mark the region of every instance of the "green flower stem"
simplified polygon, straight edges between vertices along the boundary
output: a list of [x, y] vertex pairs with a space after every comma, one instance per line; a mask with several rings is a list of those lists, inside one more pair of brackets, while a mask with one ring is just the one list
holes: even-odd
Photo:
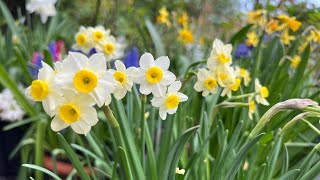
[[141, 160], [142, 168], [145, 169], [144, 167], [145, 165], [144, 159], [145, 147], [145, 111], [146, 99], [146, 95], [143, 95], [142, 93], [141, 98], [141, 152], [140, 156]]
[[212, 114], [211, 118], [212, 116], [209, 126], [211, 126], [212, 125], [215, 118], [218, 113], [220, 108], [226, 108], [241, 107], [245, 107], [249, 106], [249, 103], [235, 102], [229, 102], [225, 101], [221, 103], [216, 105], [216, 106], [213, 107], [212, 113], [211, 116]]
[[302, 121], [306, 123], [309, 127], [317, 133], [319, 134], [317, 135], [320, 135], [320, 131], [312, 124], [310, 122], [303, 118], [301, 118]]
[[309, 112], [314, 112], [319, 114], [320, 112], [320, 106], [308, 106], [310, 107], [306, 107], [302, 110]]
[[109, 106], [103, 106], [102, 109], [107, 119], [107, 120], [111, 126], [113, 131], [114, 136], [117, 146], [119, 146], [124, 147], [123, 142], [122, 135], [121, 137], [120, 127], [118, 122], [114, 116]]
[[252, 92], [254, 93], [249, 93], [236, 96], [232, 96], [231, 98], [227, 98], [226, 101], [237, 100], [235, 99], [240, 99], [248, 97], [253, 96], [259, 93]]
[[[35, 151], [35, 164], [41, 167], [43, 167], [43, 159], [44, 153], [43, 146], [44, 142], [46, 121], [42, 119], [37, 123], [36, 130], [36, 134]], [[36, 171], [35, 174], [35, 178], [40, 180], [43, 179], [43, 173], [40, 171]]]

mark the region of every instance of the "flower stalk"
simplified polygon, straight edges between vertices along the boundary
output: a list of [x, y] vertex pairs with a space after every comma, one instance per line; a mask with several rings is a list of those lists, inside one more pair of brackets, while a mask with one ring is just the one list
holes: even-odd
[[144, 160], [145, 144], [145, 111], [146, 99], [146, 95], [142, 94], [141, 97], [141, 152], [140, 156], [142, 165], [143, 170], [145, 165]]

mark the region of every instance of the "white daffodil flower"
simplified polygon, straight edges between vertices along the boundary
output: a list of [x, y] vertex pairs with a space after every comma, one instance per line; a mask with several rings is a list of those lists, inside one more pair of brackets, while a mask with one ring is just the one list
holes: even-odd
[[151, 93], [155, 96], [161, 96], [165, 93], [167, 86], [171, 84], [175, 81], [176, 77], [172, 72], [168, 71], [169, 65], [170, 65], [170, 61], [168, 57], [166, 56], [162, 56], [154, 60], [153, 56], [149, 53], [144, 53], [141, 57], [139, 62], [140, 66], [137, 70], [135, 74], [135, 82], [139, 84], [140, 84], [140, 92], [143, 94], [147, 95]]
[[131, 89], [133, 85], [134, 77], [133, 77], [136, 70], [136, 68], [135, 67], [131, 67], [127, 69], [126, 68], [124, 64], [119, 60], [116, 60], [115, 63], [116, 70], [112, 69], [111, 69], [107, 71], [111, 72], [116, 82], [116, 87], [114, 91], [114, 95], [116, 99], [120, 100], [121, 99], [126, 95], [127, 91], [131, 92]]
[[33, 100], [36, 101], [41, 101], [44, 109], [47, 114], [51, 117], [55, 116], [54, 115], [54, 112], [56, 107], [59, 102], [61, 96], [60, 89], [61, 89], [57, 83], [56, 84], [55, 77], [56, 75], [54, 71], [49, 65], [42, 61], [42, 67], [39, 71], [38, 78], [37, 80], [32, 81], [31, 86], [30, 86], [25, 90], [25, 94], [28, 98]]
[[82, 93], [78, 93], [75, 91], [70, 89], [66, 89], [62, 91], [64, 95], [61, 102], [57, 108], [53, 119], [51, 123], [51, 129], [57, 132], [70, 126], [76, 133], [81, 134], [86, 134], [90, 131], [91, 127], [95, 125], [98, 121], [96, 108], [94, 108], [95, 100], [90, 96], [86, 94]]
[[109, 36], [103, 39], [98, 43], [97, 43], [95, 47], [96, 47], [97, 51], [102, 53], [104, 54], [106, 59], [108, 62], [114, 59], [117, 59], [123, 56], [124, 52], [124, 46], [119, 43], [114, 36], [110, 35]]
[[269, 102], [265, 99], [269, 96], [269, 92], [267, 87], [261, 85], [259, 80], [256, 77], [255, 82], [255, 91], [257, 94], [256, 96], [255, 94], [255, 99], [257, 103], [262, 104], [268, 106], [269, 104]]
[[30, 0], [26, 5], [26, 10], [30, 13], [36, 12], [36, 13], [40, 15], [41, 21], [42, 23], [46, 23], [47, 20], [49, 16], [54, 16], [56, 15], [56, 11], [55, 6], [54, 6], [57, 1], [58, 0]]
[[78, 32], [75, 36], [75, 38], [76, 44], [73, 45], [73, 49], [77, 50], [81, 50], [83, 53], [88, 54], [93, 47], [93, 40], [89, 33], [89, 32], [85, 27], [81, 26]]
[[232, 91], [238, 91], [241, 83], [241, 79], [240, 78], [236, 78], [235, 81], [235, 83], [233, 84], [231, 84], [225, 87], [224, 88], [221, 93], [221, 95], [223, 98], [226, 94], [228, 98], [231, 98], [232, 96]]
[[62, 65], [61, 70], [57, 75], [57, 81], [62, 87], [75, 89], [79, 92], [87, 94], [93, 98], [100, 108], [106, 101], [109, 95], [114, 92], [115, 87], [115, 83], [112, 74], [109, 72], [107, 72], [106, 61], [103, 54], [97, 53], [88, 58], [84, 55], [80, 53], [74, 52], [70, 52], [67, 58], [63, 61]]
[[88, 27], [88, 33], [91, 39], [92, 39], [94, 43], [98, 43], [102, 41], [104, 39], [108, 39], [110, 35], [110, 30], [104, 30], [106, 29], [102, 26], [97, 26], [95, 27]]
[[222, 41], [218, 39], [215, 39], [213, 43], [212, 50], [210, 54], [210, 56], [207, 62], [207, 65], [209, 69], [210, 69], [222, 66], [230, 66], [232, 63], [232, 55], [231, 57], [232, 46], [233, 45], [229, 44], [224, 45]]
[[159, 107], [159, 112], [161, 119], [165, 120], [167, 116], [167, 112], [168, 114], [172, 114], [176, 113], [179, 103], [182, 102], [187, 101], [188, 97], [185, 94], [178, 92], [181, 87], [181, 82], [179, 81], [175, 81], [175, 82], [171, 84], [168, 88], [167, 92], [163, 95], [158, 97], [156, 96], [155, 95], [151, 101], [151, 102], [154, 107]]
[[219, 87], [217, 81], [216, 74], [209, 70], [202, 68], [201, 70], [200, 68], [197, 74], [197, 81], [194, 86], [194, 89], [198, 92], [202, 92], [202, 96], [206, 97], [208, 95], [211, 93], [211, 94], [215, 94], [217, 91]]
[[244, 81], [244, 85], [247, 86], [248, 86], [251, 81], [250, 72], [249, 74], [248, 70], [244, 69], [245, 68], [236, 67], [236, 76], [239, 77], [243, 78]]

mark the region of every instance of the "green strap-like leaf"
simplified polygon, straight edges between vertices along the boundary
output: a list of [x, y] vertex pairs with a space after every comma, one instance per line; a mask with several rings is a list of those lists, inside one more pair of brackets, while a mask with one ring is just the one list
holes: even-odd
[[57, 133], [57, 134], [60, 144], [65, 151], [68, 157], [74, 166], [78, 173], [81, 178], [81, 179], [86, 180], [90, 180], [90, 178], [88, 174], [86, 172], [83, 166], [77, 156], [68, 143], [63, 136], [59, 133]]
[[292, 170], [286, 173], [282, 176], [278, 179], [280, 180], [290, 180], [290, 179], [298, 174], [300, 170], [299, 169], [295, 169], [293, 170]]
[[175, 170], [177, 166], [179, 160], [183, 150], [183, 148], [188, 141], [189, 139], [192, 135], [200, 126], [197, 126], [193, 127], [184, 132], [177, 140], [172, 147], [167, 157], [162, 177], [163, 180], [169, 180], [174, 179], [175, 175]]
[[48, 175], [57, 180], [62, 180], [62, 179], [52, 172], [47, 169], [44, 168], [36, 165], [30, 164], [24, 164], [21, 166], [37, 170], [42, 172]]
[[232, 180], [238, 171], [241, 166], [242, 161], [244, 160], [246, 156], [249, 151], [261, 138], [265, 133], [261, 133], [252, 139], [244, 145], [236, 156], [236, 157], [232, 165], [227, 174], [226, 179], [231, 180]]
[[151, 20], [146, 19], [145, 21], [146, 25], [151, 37], [153, 42], [155, 46], [156, 52], [157, 57], [162, 56], [166, 54], [165, 51], [165, 49], [160, 37], [159, 33], [158, 32], [151, 22], [149, 21]]

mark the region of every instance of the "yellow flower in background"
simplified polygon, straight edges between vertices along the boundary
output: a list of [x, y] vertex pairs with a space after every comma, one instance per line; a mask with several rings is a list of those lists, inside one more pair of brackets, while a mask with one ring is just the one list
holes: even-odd
[[179, 16], [177, 20], [178, 24], [182, 26], [187, 28], [188, 26], [188, 16], [186, 12], [183, 12], [181, 16]]
[[[298, 48], [299, 53], [301, 54], [305, 49], [310, 42], [308, 41], [305, 42], [300, 46]], [[314, 48], [311, 44], [310, 48], [310, 52], [314, 51]]]
[[247, 37], [246, 43], [249, 47], [250, 46], [256, 47], [259, 41], [259, 40], [255, 32], [254, 31], [250, 31], [252, 32], [248, 32], [246, 35]]
[[288, 29], [286, 29], [282, 32], [281, 37], [281, 42], [285, 45], [290, 45], [290, 42], [296, 39], [295, 38], [294, 36], [290, 36], [288, 32]]
[[89, 36], [89, 32], [85, 27], [81, 26], [78, 32], [75, 36], [75, 39], [76, 43], [73, 47], [73, 49], [78, 50], [80, 50], [86, 54], [88, 54], [92, 48], [93, 47], [93, 43], [91, 37]]
[[294, 17], [289, 17], [286, 15], [278, 15], [277, 17], [281, 22], [287, 26], [293, 31], [294, 31], [294, 32], [298, 30], [302, 24], [300, 21], [296, 20], [296, 18]]
[[255, 91], [257, 94], [256, 96], [255, 94], [255, 99], [257, 103], [262, 104], [268, 106], [269, 104], [269, 103], [266, 99], [269, 95], [269, 91], [267, 87], [261, 85], [259, 80], [256, 77], [255, 82]]
[[182, 43], [186, 44], [190, 43], [190, 44], [194, 42], [193, 34], [192, 31], [186, 28], [184, 28], [179, 30], [178, 31], [178, 38]]
[[251, 99], [253, 98], [251, 97], [249, 97], [249, 106], [248, 115], [251, 120], [253, 119], [252, 115], [254, 114], [255, 110], [255, 101]]
[[273, 32], [281, 30], [284, 26], [279, 26], [279, 21], [276, 19], [272, 19], [266, 24], [266, 28], [265, 31], [269, 34], [273, 33]]
[[159, 15], [157, 17], [157, 23], [160, 24], [167, 24], [165, 25], [170, 26], [169, 16], [169, 12], [167, 11], [166, 7], [162, 7], [159, 11]]
[[298, 55], [296, 55], [290, 59], [291, 63], [290, 67], [291, 65], [291, 68], [295, 69], [298, 68], [299, 65], [301, 61], [301, 57]]
[[252, 24], [256, 24], [257, 25], [262, 26], [266, 23], [266, 19], [265, 17], [266, 11], [264, 10], [257, 10], [249, 12], [248, 11], [247, 18], [248, 23]]
[[320, 31], [318, 30], [311, 30], [309, 35], [307, 37], [307, 41], [312, 41], [316, 43], [319, 43], [320, 45]]

